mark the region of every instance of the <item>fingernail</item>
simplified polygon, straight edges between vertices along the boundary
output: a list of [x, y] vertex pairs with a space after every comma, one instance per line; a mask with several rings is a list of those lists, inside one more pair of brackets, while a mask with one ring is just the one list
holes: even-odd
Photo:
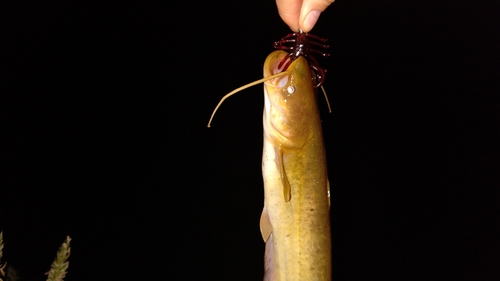
[[317, 21], [319, 17], [321, 12], [317, 10], [314, 10], [310, 12], [309, 13], [306, 17], [303, 23], [304, 31], [309, 32], [313, 28]]

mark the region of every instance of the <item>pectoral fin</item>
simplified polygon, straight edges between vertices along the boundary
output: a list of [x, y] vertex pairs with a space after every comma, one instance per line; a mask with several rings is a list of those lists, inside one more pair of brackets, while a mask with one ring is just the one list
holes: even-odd
[[291, 199], [291, 187], [285, 170], [283, 158], [283, 152], [281, 148], [282, 147], [275, 147], [275, 157], [279, 172], [281, 177], [283, 189], [283, 193], [285, 202], [289, 202]]
[[261, 232], [264, 242], [268, 242], [267, 241], [270, 236], [272, 232], [272, 226], [270, 222], [266, 207], [264, 206], [261, 216], [260, 221], [260, 228]]

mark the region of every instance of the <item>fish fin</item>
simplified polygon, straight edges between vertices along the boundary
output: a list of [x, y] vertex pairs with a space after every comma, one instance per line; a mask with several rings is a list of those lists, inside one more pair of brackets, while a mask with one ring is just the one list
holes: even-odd
[[275, 257], [273, 239], [272, 234], [271, 234], [265, 246], [265, 251], [264, 262], [265, 268], [264, 277], [263, 281], [271, 281], [276, 280], [275, 271]]
[[283, 158], [283, 152], [281, 148], [282, 147], [276, 148], [275, 146], [275, 156], [276, 162], [278, 166], [278, 170], [279, 170], [282, 182], [283, 189], [283, 193], [285, 202], [289, 202], [291, 199], [291, 187], [285, 170]]
[[331, 200], [330, 185], [329, 180], [327, 180], [327, 188], [328, 204], [330, 208], [331, 205]]
[[270, 222], [267, 210], [265, 206], [264, 207], [261, 215], [260, 222], [260, 228], [262, 236], [263, 239], [265, 243], [267, 242], [272, 232], [272, 226]]

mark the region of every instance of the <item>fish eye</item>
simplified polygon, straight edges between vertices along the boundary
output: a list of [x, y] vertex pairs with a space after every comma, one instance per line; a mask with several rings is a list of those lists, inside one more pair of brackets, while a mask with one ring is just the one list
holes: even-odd
[[293, 94], [295, 91], [295, 87], [290, 85], [290, 86], [287, 87], [287, 91], [289, 94]]

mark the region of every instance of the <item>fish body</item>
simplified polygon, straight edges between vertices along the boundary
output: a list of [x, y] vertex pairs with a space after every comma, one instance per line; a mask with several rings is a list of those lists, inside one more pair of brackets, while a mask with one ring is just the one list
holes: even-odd
[[[304, 57], [299, 57], [291, 63], [287, 70], [290, 74], [264, 82], [265, 103], [263, 120], [264, 130], [264, 139], [262, 169], [265, 195], [263, 212], [261, 218], [261, 233], [266, 244], [264, 281], [331, 281], [331, 257], [330, 210], [329, 186], [327, 176], [326, 159], [321, 124], [310, 67]], [[288, 52], [278, 50], [268, 55], [264, 67], [264, 78], [281, 72], [278, 65]]]

